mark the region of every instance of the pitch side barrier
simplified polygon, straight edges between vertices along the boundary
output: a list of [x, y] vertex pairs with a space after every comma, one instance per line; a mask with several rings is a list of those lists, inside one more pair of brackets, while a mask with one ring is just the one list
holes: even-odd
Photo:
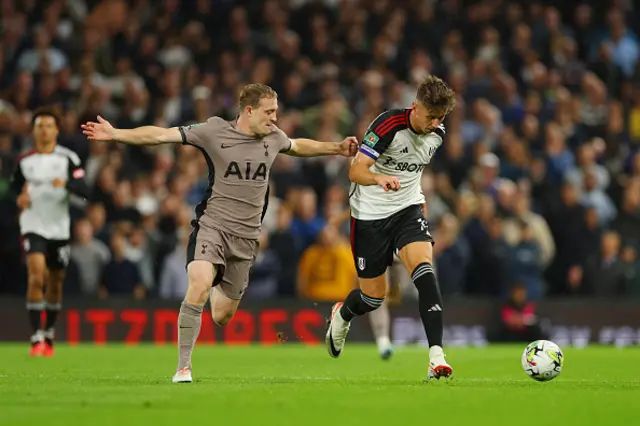
[[[176, 343], [179, 301], [148, 301], [116, 300], [98, 301], [78, 299], [66, 299], [56, 328], [57, 340], [71, 344], [90, 343], [101, 345], [112, 343], [136, 344], [146, 342], [160, 345]], [[323, 343], [327, 316], [332, 304], [290, 300], [279, 300], [260, 302], [245, 300], [231, 322], [224, 328], [214, 327], [208, 309], [204, 310], [200, 344], [280, 344], [290, 342], [312, 345]], [[640, 345], [640, 300], [631, 300], [574, 299], [545, 301], [538, 303], [538, 313], [552, 340], [562, 346], [585, 346], [589, 344], [603, 344], [621, 346]], [[445, 331], [444, 338], [446, 346], [483, 346], [488, 344], [488, 337], [498, 324], [499, 302], [479, 299], [445, 300]], [[427, 345], [426, 338], [414, 301], [391, 308], [392, 322], [392, 339], [396, 345], [412, 344]], [[31, 333], [24, 308], [24, 299], [3, 297], [0, 302], [0, 342], [25, 341]], [[373, 342], [368, 320], [355, 320], [349, 334], [349, 342]]]

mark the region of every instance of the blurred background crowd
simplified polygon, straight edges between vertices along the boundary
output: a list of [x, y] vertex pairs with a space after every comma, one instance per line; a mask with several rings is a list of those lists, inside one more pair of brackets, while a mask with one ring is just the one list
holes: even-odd
[[[6, 190], [18, 155], [31, 147], [30, 127], [31, 111], [40, 106], [54, 106], [63, 120], [59, 143], [76, 151], [83, 160], [93, 195], [85, 202], [73, 200], [73, 241], [65, 293], [89, 297], [182, 298], [186, 287], [185, 250], [194, 206], [201, 200], [207, 184], [205, 160], [191, 147], [136, 148], [88, 141], [79, 133], [79, 124], [100, 114], [119, 128], [146, 125], [173, 126], [203, 121], [212, 114], [234, 119], [238, 89], [248, 82], [268, 83], [280, 93], [279, 126], [291, 136], [335, 141], [352, 134], [362, 138], [369, 123], [385, 109], [410, 107], [419, 81], [431, 72], [445, 79], [458, 92], [457, 109], [446, 118], [447, 138], [422, 179], [435, 246], [435, 261], [443, 294], [505, 297], [513, 286], [526, 289], [529, 300], [566, 295], [617, 296], [640, 295], [640, 38], [640, 14], [632, 1], [382, 0], [0, 0], [2, 31], [0, 53], [0, 293], [24, 294], [25, 282], [15, 203]], [[247, 298], [296, 297], [317, 300], [341, 300], [354, 285], [355, 272], [348, 242], [348, 224], [340, 216], [348, 207], [348, 161], [343, 158], [298, 159], [281, 155], [271, 173], [272, 191], [259, 254], [251, 275]]]

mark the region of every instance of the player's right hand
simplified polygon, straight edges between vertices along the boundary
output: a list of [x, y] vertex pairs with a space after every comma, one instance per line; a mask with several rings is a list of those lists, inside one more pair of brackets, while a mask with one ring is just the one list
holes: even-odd
[[86, 135], [89, 140], [102, 141], [110, 141], [114, 139], [115, 130], [111, 124], [106, 120], [100, 116], [97, 116], [98, 122], [88, 122], [82, 125], [81, 126], [84, 135]]
[[398, 178], [390, 176], [382, 175], [376, 175], [375, 180], [377, 184], [383, 188], [387, 192], [391, 190], [396, 191], [400, 189], [400, 183]]
[[20, 210], [23, 210], [30, 207], [31, 201], [29, 195], [26, 191], [27, 190], [23, 190], [23, 192], [18, 196], [17, 200], [17, 204]]
[[61, 188], [66, 186], [66, 181], [63, 181], [65, 180], [59, 178], [55, 178], [52, 182], [52, 185], [57, 188]]

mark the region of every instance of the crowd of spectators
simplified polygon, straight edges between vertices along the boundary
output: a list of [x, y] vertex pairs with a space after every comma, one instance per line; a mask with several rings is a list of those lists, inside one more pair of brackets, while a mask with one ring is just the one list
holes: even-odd
[[[457, 92], [457, 109], [446, 118], [447, 137], [431, 166], [422, 175], [435, 247], [435, 261], [443, 294], [505, 297], [516, 283], [532, 300], [559, 295], [640, 295], [640, 44], [640, 13], [629, 0], [594, 1], [420, 0], [190, 0], [2, 0], [0, 55], [0, 292], [23, 294], [25, 282], [15, 203], [6, 191], [17, 156], [31, 147], [30, 122], [32, 111], [39, 106], [54, 106], [62, 118], [59, 143], [76, 151], [83, 160], [92, 194], [88, 201], [73, 200], [73, 240], [65, 293], [89, 297], [182, 298], [186, 287], [185, 252], [194, 207], [201, 199], [207, 186], [207, 166], [200, 152], [189, 147], [140, 148], [87, 141], [79, 131], [79, 124], [100, 114], [118, 127], [129, 128], [144, 125], [173, 126], [203, 121], [212, 114], [234, 119], [238, 89], [248, 82], [269, 84], [279, 92], [279, 125], [289, 136], [338, 141], [349, 135], [363, 136], [369, 123], [385, 109], [409, 107], [419, 82], [430, 73], [443, 77]], [[354, 284], [355, 273], [348, 247], [348, 225], [340, 216], [348, 208], [348, 160], [341, 158], [302, 159], [280, 156], [272, 169], [270, 207], [264, 221], [260, 252], [251, 275], [247, 298], [301, 297], [319, 300], [341, 300]]]

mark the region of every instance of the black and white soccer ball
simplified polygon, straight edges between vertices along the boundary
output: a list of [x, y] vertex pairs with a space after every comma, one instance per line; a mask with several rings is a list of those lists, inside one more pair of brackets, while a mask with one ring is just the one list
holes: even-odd
[[561, 373], [564, 363], [564, 354], [558, 345], [553, 342], [546, 340], [538, 340], [528, 344], [522, 355], [521, 360], [522, 366], [525, 372], [532, 378], [537, 381], [549, 381], [554, 379]]

